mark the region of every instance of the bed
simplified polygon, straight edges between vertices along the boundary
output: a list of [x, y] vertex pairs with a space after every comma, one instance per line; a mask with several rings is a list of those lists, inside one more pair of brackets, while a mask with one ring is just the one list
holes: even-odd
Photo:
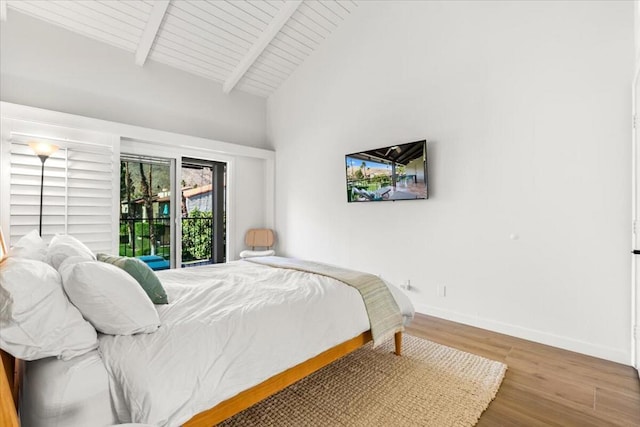
[[[167, 291], [171, 304], [156, 306], [161, 322], [160, 328], [153, 333], [122, 336], [102, 334], [98, 336], [99, 348], [67, 361], [49, 357], [24, 364], [3, 353], [3, 369], [7, 387], [12, 388], [22, 378], [20, 409], [23, 426], [111, 425], [121, 422], [141, 422], [157, 425], [211, 426], [239, 412], [372, 340], [367, 310], [358, 291], [333, 278], [311, 272], [280, 268], [243, 261], [236, 261], [227, 264], [158, 272], [158, 276]], [[391, 285], [389, 289], [406, 322], [413, 316], [413, 308], [404, 294]], [[10, 420], [14, 393], [0, 392], [5, 420]], [[396, 353], [401, 351], [401, 331], [395, 331]], [[18, 366], [25, 365], [24, 375], [12, 375]]]

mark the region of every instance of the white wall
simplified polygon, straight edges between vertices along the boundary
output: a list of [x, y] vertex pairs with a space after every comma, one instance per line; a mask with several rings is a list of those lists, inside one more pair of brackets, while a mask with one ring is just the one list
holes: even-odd
[[9, 9], [7, 21], [0, 24], [0, 100], [79, 115], [258, 147], [266, 147], [266, 102], [264, 98], [236, 91], [228, 95], [222, 94], [221, 84], [148, 60], [144, 67], [135, 66], [133, 54], [27, 16]]
[[[410, 294], [417, 310], [630, 364], [630, 87], [633, 64], [633, 2], [464, 2], [364, 2], [268, 101], [269, 142], [276, 148], [276, 225], [283, 254], [315, 259], [377, 273], [397, 282], [408, 278], [416, 289]], [[346, 204], [344, 154], [416, 140], [428, 138], [430, 200], [375, 204]], [[436, 297], [438, 284], [447, 285], [447, 297]]]

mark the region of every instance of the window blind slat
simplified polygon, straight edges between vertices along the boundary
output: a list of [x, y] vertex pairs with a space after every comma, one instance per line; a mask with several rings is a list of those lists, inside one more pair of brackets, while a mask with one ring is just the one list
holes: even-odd
[[[31, 196], [35, 195], [39, 196], [40, 192], [39, 186], [33, 185], [16, 183], [12, 182], [10, 194], [13, 194], [17, 196], [22, 195], [27, 195]], [[43, 190], [45, 195], [54, 196], [63, 196], [64, 198], [65, 192], [64, 187], [57, 187], [45, 186]]]
[[[33, 215], [37, 217], [39, 216], [39, 204], [31, 206], [23, 205], [12, 205], [10, 208], [10, 215]], [[49, 215], [65, 215], [65, 206], [49, 206], [48, 211]], [[44, 218], [44, 212], [43, 215]]]
[[[37, 195], [29, 194], [12, 194], [10, 199], [12, 206], [17, 205], [40, 206], [39, 189]], [[55, 205], [64, 206], [65, 204], [65, 199], [64, 195], [60, 197], [53, 196], [49, 196], [45, 194], [43, 200], [43, 206], [57, 206]], [[43, 211], [44, 214], [44, 208]]]

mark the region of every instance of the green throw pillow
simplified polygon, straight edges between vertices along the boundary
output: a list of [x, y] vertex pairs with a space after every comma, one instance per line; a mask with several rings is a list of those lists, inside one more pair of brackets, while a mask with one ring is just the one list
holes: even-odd
[[98, 261], [108, 263], [116, 266], [122, 269], [134, 278], [138, 282], [154, 304], [167, 304], [168, 301], [166, 293], [160, 281], [152, 269], [142, 261], [136, 258], [113, 256], [101, 253], [97, 255]]

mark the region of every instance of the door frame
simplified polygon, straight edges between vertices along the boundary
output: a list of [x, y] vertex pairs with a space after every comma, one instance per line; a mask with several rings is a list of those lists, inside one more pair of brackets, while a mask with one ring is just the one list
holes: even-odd
[[[638, 208], [639, 196], [637, 193], [640, 187], [638, 181], [639, 177], [639, 167], [638, 132], [640, 132], [640, 119], [638, 116], [638, 103], [640, 100], [636, 93], [640, 90], [640, 61], [637, 61], [632, 84], [632, 197], [632, 249], [640, 249], [640, 225], [638, 215]], [[640, 284], [638, 274], [638, 264], [640, 261], [639, 255], [632, 255], [632, 263], [631, 314], [631, 358], [633, 366], [637, 369], [640, 377]]]
[[[632, 136], [632, 249], [640, 249], [640, 226], [638, 216], [638, 207], [639, 197], [637, 193], [640, 187], [638, 182], [640, 165], [638, 157], [640, 153], [638, 147], [639, 139], [637, 134], [640, 130], [640, 120], [638, 116], [640, 97], [638, 96], [640, 81], [640, 0], [634, 0], [634, 42], [635, 46], [634, 53], [634, 72], [631, 86], [632, 116], [631, 132]], [[640, 287], [637, 263], [640, 263], [639, 255], [632, 255], [631, 319], [631, 361], [640, 376]]]

